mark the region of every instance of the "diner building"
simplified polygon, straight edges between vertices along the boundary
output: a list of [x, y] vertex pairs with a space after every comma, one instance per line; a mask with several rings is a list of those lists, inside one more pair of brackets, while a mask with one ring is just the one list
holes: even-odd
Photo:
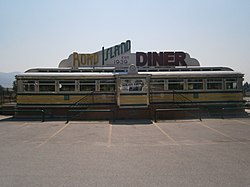
[[243, 106], [243, 94], [242, 90], [243, 74], [228, 67], [202, 67], [197, 59], [191, 57], [188, 53], [181, 51], [161, 51], [139, 52], [131, 53], [131, 41], [128, 40], [117, 45], [112, 46], [93, 53], [85, 53], [73, 52], [68, 58], [61, 61], [57, 68], [34, 68], [27, 71], [16, 76], [17, 86], [17, 110], [44, 110], [47, 117], [63, 117], [68, 116], [79, 119], [154, 119], [157, 112], [159, 118], [186, 116], [190, 113], [195, 113], [191, 110], [198, 109], [205, 113], [210, 114], [214, 109], [231, 108], [238, 108]]

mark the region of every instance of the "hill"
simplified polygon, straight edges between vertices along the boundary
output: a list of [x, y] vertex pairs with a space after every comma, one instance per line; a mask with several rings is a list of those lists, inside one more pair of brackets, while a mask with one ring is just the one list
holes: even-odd
[[12, 72], [8, 73], [0, 72], [0, 85], [6, 88], [12, 88], [13, 86], [13, 82], [15, 79], [15, 75], [19, 74], [21, 72]]

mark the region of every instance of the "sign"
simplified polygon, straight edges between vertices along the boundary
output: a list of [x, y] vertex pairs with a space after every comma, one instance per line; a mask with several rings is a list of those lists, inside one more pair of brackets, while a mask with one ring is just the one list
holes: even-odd
[[133, 92], [137, 91], [141, 92], [146, 90], [146, 79], [121, 79], [121, 83], [120, 88], [121, 92]]
[[[116, 45], [105, 50], [103, 46], [102, 51], [102, 65], [107, 64], [110, 60], [114, 59], [113, 64], [127, 64], [129, 59], [129, 56], [126, 57], [122, 56], [128, 52], [129, 53], [130, 53], [131, 47], [131, 42], [132, 41], [128, 40], [127, 41], [120, 44], [121, 45]], [[116, 57], [118, 57], [121, 56], [121, 58], [120, 60], [118, 59], [115, 60]]]
[[157, 67], [162, 66], [160, 67], [187, 66], [200, 66], [199, 62], [195, 58], [190, 58], [190, 54], [180, 51], [173, 52], [171, 51], [167, 51], [156, 53], [158, 52], [141, 52], [131, 53], [131, 41], [127, 39], [127, 41], [111, 47], [105, 49], [103, 46], [100, 51], [90, 54], [73, 52], [67, 59], [60, 61], [59, 67], [70, 67], [75, 69], [83, 67], [98, 67], [102, 66], [111, 67], [128, 67], [133, 64], [139, 67]]
[[136, 65], [139, 66], [187, 66], [187, 63], [185, 62], [186, 54], [183, 52], [159, 52], [161, 53], [154, 52], [150, 52], [146, 53], [142, 52], [137, 52], [136, 55]]

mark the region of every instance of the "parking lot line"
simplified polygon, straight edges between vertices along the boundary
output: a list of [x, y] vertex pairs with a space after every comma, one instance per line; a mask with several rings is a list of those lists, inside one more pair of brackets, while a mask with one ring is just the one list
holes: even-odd
[[154, 122], [153, 123], [165, 136], [173, 142], [175, 143], [173, 144], [179, 145], [169, 134], [160, 127]]
[[30, 123], [26, 122], [11, 124], [14, 122], [10, 122], [4, 123], [5, 122], [0, 122], [0, 127], [9, 126], [14, 125], [20, 128], [22, 128], [22, 127], [30, 125]]
[[54, 137], [67, 127], [70, 123], [68, 123], [65, 125], [52, 135], [43, 142], [36, 147], [38, 148], [45, 144]]
[[226, 137], [231, 140], [234, 141], [236, 141], [234, 138], [228, 135], [217, 130], [213, 128], [208, 126], [209, 125], [202, 124], [205, 122], [202, 122], [198, 123], [198, 124], [211, 130], [219, 134], [224, 136], [225, 137]]
[[7, 135], [8, 135], [12, 134], [21, 130], [25, 127], [30, 125], [30, 123], [25, 122], [23, 123], [19, 125], [18, 125], [17, 129], [14, 129], [13, 131], [5, 133], [0, 133], [1, 138]]
[[108, 142], [108, 147], [111, 147], [112, 135], [112, 124], [109, 125], [109, 129]]
[[246, 125], [250, 126], [250, 124], [246, 122], [239, 120], [234, 119], [233, 121]]

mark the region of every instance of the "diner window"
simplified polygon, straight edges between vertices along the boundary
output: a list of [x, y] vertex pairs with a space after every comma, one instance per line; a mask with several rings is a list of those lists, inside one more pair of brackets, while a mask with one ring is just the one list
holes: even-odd
[[188, 90], [202, 90], [203, 88], [203, 80], [201, 79], [188, 79]]
[[88, 80], [88, 79], [84, 80], [80, 80], [80, 91], [87, 91], [87, 92], [91, 91], [95, 91], [95, 89], [96, 81], [91, 79]]
[[207, 89], [210, 90], [218, 90], [222, 89], [222, 79], [214, 78], [210, 78], [212, 79], [207, 79]]
[[184, 90], [184, 80], [182, 79], [169, 79], [168, 82], [168, 89], [171, 90]]
[[100, 91], [105, 92], [114, 92], [115, 90], [115, 81], [114, 79], [111, 79], [107, 80], [100, 80]]
[[75, 81], [74, 80], [71, 80], [67, 81], [59, 81], [59, 91], [68, 92], [74, 92], [75, 90]]
[[164, 91], [164, 87], [166, 86], [164, 86], [165, 82], [164, 79], [151, 79], [150, 83], [150, 87], [151, 91]]
[[23, 88], [25, 92], [34, 92], [35, 90], [35, 81], [30, 81], [27, 80], [23, 81]]
[[228, 79], [225, 79], [225, 83], [227, 91], [228, 90], [233, 90], [237, 89], [237, 78], [232, 78]]
[[55, 90], [55, 81], [46, 80], [43, 80], [39, 81], [39, 91], [42, 92], [54, 92]]

